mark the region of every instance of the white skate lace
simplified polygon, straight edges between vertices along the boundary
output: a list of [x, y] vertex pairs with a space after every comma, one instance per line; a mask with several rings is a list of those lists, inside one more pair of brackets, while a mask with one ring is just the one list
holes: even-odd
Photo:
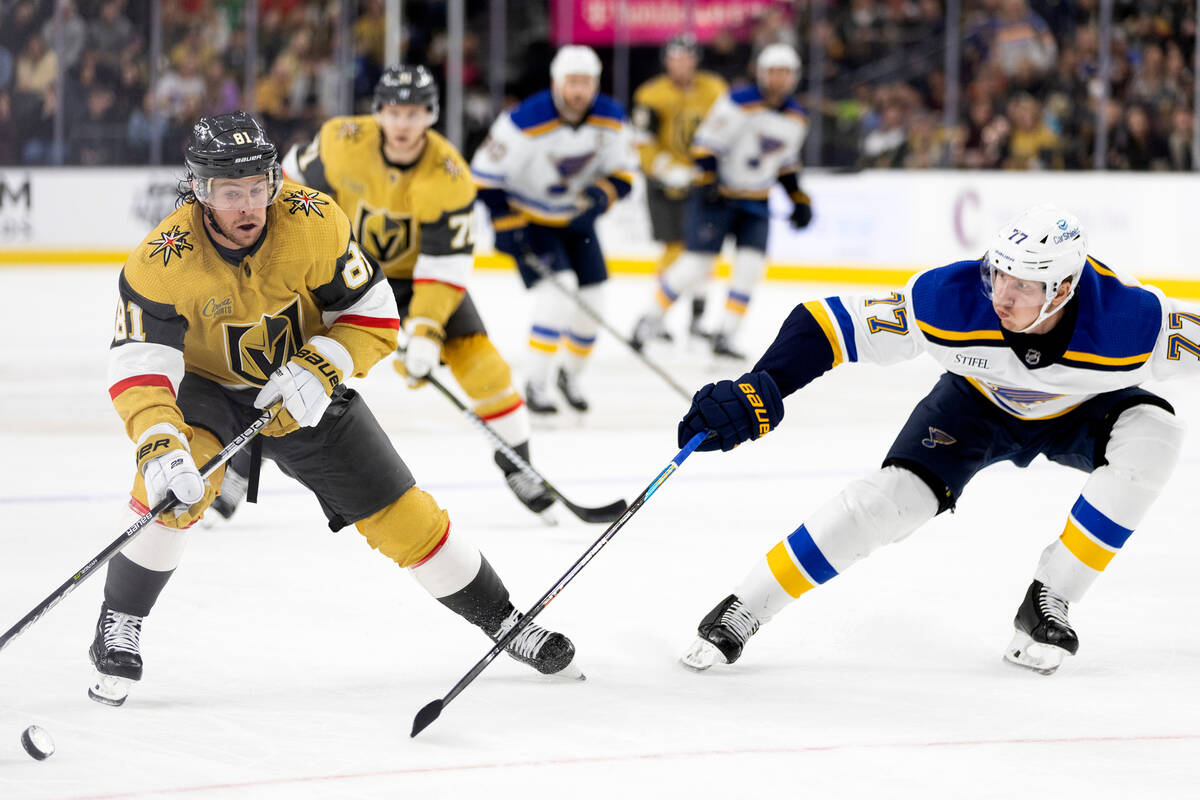
[[1038, 601], [1039, 610], [1043, 616], [1059, 623], [1069, 628], [1070, 624], [1067, 616], [1069, 603], [1062, 597], [1044, 586], [1039, 594]]
[[221, 489], [221, 494], [224, 499], [232, 505], [236, 505], [242, 501], [246, 494], [248, 487], [248, 479], [230, 468], [226, 470]]
[[[530, 623], [521, 630], [508, 644], [505, 648], [512, 654], [528, 660], [536, 660], [542, 646], [549, 637], [553, 635], [551, 631], [542, 628], [534, 623]], [[502, 638], [521, 620], [518, 613], [514, 611], [502, 625], [496, 637], [497, 641]]]
[[108, 611], [106, 620], [104, 624], [104, 639], [105, 647], [110, 650], [117, 650], [140, 655], [139, 644], [141, 617], [113, 611]]
[[735, 634], [743, 644], [756, 632], [760, 625], [759, 620], [739, 601], [735, 600], [721, 615], [718, 624], [727, 628]]

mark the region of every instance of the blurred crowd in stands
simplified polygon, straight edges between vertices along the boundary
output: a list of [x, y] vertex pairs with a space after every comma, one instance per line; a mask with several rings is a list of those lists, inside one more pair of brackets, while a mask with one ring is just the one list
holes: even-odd
[[[705, 49], [704, 66], [735, 82], [749, 77], [753, 54], [772, 40], [795, 45], [806, 61], [800, 96], [822, 133], [818, 164], [846, 168], [1091, 169], [1101, 102], [1108, 125], [1104, 162], [1112, 170], [1192, 170], [1196, 0], [1114, 0], [1107, 100], [1100, 79], [1099, 0], [963, 0], [957, 124], [946, 126], [945, 11], [943, 0], [826, 0], [822, 15], [806, 0], [771, 6], [743, 30], [724, 30]], [[258, 0], [256, 64], [248, 65], [244, 0], [0, 0], [0, 164], [148, 164], [157, 139], [163, 162], [176, 163], [180, 144], [195, 117], [253, 105], [282, 146], [310, 137], [322, 121], [344, 109], [365, 112], [385, 51], [384, 0], [358, 0], [353, 14], [343, 17], [341, 0]], [[546, 1], [507, 4], [504, 105], [545, 87], [552, 54]], [[488, 0], [468, 0], [464, 49], [464, 150], [469, 156], [496, 114], [488, 86]], [[404, 0], [403, 46], [407, 61], [427, 64], [443, 76], [447, 51], [445, 0]], [[657, 47], [632, 47], [628, 90], [661, 70]], [[810, 42], [816, 34], [825, 50], [822, 96], [810, 93]], [[150, 64], [152, 3], [159, 2], [161, 58], [153, 85]], [[345, 17], [351, 56], [338, 62], [338, 29]], [[613, 52], [599, 49], [606, 66], [603, 89], [613, 89]], [[252, 99], [242, 95], [250, 69], [256, 76]]]

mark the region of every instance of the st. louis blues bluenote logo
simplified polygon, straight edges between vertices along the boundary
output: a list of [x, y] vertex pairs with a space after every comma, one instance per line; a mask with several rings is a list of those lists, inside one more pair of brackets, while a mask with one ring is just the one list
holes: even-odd
[[290, 204], [289, 213], [294, 214], [301, 210], [307, 218], [314, 211], [320, 218], [324, 216], [319, 206], [327, 205], [328, 201], [320, 199], [313, 193], [303, 190], [290, 191], [283, 199]]
[[161, 253], [163, 258], [163, 266], [167, 265], [172, 255], [180, 256], [184, 250], [194, 250], [193, 244], [186, 239], [190, 235], [190, 231], [181, 231], [179, 226], [175, 225], [169, 230], [161, 232], [158, 239], [149, 241], [148, 244], [155, 246], [147, 258], [152, 258]]
[[937, 428], [930, 426], [928, 429], [929, 433], [928, 437], [922, 440], [921, 444], [927, 448], [932, 449], [938, 445], [951, 445], [957, 442], [956, 438]]

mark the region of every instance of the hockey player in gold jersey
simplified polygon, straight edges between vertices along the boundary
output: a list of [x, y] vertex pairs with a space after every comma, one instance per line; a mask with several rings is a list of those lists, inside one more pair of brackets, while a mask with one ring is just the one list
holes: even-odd
[[[633, 124], [640, 134], [639, 153], [643, 172], [647, 177], [647, 200], [654, 240], [664, 243], [664, 252], [655, 270], [660, 273], [666, 271], [684, 250], [684, 221], [687, 196], [696, 176], [690, 148], [693, 135], [711, 106], [728, 87], [722, 77], [707, 71], [698, 71], [700, 49], [694, 36], [681, 34], [671, 38], [664, 46], [662, 58], [665, 72], [641, 85], [634, 94]], [[694, 335], [705, 335], [699, 326], [705, 309], [704, 287], [693, 299], [690, 331]]]
[[[221, 483], [221, 469], [204, 481], [197, 468], [270, 405], [282, 407], [252, 446], [315, 494], [332, 530], [354, 525], [370, 545], [406, 569], [439, 601], [496, 639], [520, 619], [502, 582], [479, 551], [459, 534], [451, 535], [448, 513], [420, 488], [363, 400], [344, 380], [361, 376], [394, 349], [400, 321], [394, 298], [380, 273], [351, 236], [350, 221], [327, 195], [282, 179], [275, 148], [257, 121], [242, 111], [199, 119], [184, 153], [188, 174], [180, 205], [133, 252], [122, 270], [109, 363], [109, 392], [136, 450], [138, 467], [130, 505], [139, 516], [172, 492], [181, 504], [161, 516], [109, 562], [102, 609], [89, 655], [98, 672], [89, 693], [98, 702], [119, 706], [143, 670], [140, 646], [141, 626], [182, 557], [190, 526], [207, 511]], [[566, 637], [532, 625], [517, 636], [508, 652], [544, 673], [579, 674], [571, 665], [574, 647]], [[228, 655], [213, 654], [222, 665]]]
[[[476, 192], [467, 163], [455, 147], [431, 128], [438, 116], [438, 88], [431, 73], [422, 66], [399, 66], [387, 68], [375, 88], [373, 115], [330, 118], [306, 149], [294, 148], [284, 157], [283, 171], [288, 178], [330, 194], [348, 215], [361, 247], [382, 266], [404, 321], [405, 344], [395, 366], [416, 387], [442, 359], [473, 403], [475, 412], [528, 461], [530, 428], [528, 411], [512, 383], [511, 370], [489, 338], [465, 284], [473, 267], [472, 213]], [[531, 482], [498, 450], [494, 457], [515, 495], [533, 512], [543, 514], [556, 499], [542, 484]]]

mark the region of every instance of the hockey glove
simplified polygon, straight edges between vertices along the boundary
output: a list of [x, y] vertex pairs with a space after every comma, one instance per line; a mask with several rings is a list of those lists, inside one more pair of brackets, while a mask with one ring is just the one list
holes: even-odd
[[694, 166], [677, 161], [671, 154], [665, 152], [660, 154], [654, 159], [651, 170], [652, 177], [658, 181], [666, 190], [684, 191], [690, 187], [696, 178], [696, 170]]
[[495, 232], [495, 250], [510, 256], [515, 260], [519, 260], [527, 247], [525, 226]]
[[430, 319], [420, 317], [409, 318], [405, 322], [404, 328], [408, 338], [403, 360], [403, 369], [406, 376], [407, 383], [410, 388], [416, 388], [424, 384], [427, 377], [439, 364], [445, 336], [442, 326]]
[[158, 518], [164, 523], [172, 527], [187, 527], [200, 517], [214, 499], [217, 490], [202, 478], [191, 455], [189, 447], [183, 434], [170, 423], [159, 423], [146, 430], [139, 439], [136, 453], [138, 468], [145, 482], [148, 506], [154, 508], [170, 491], [180, 503]]
[[806, 193], [800, 192], [794, 200], [794, 207], [789, 219], [791, 226], [796, 229], [802, 229], [808, 226], [812, 219], [812, 214], [811, 201]]
[[597, 218], [608, 209], [609, 198], [602, 188], [595, 185], [589, 185], [583, 193], [583, 210], [570, 220], [566, 229], [576, 232], [587, 232], [592, 228]]
[[262, 410], [277, 400], [282, 402], [283, 408], [262, 431], [267, 436], [282, 436], [304, 427], [317, 426], [330, 404], [332, 391], [343, 382], [343, 370], [339, 367], [318, 348], [318, 339], [329, 349], [339, 348], [345, 361], [350, 361], [349, 354], [337, 343], [325, 337], [313, 337], [286, 363], [272, 374], [255, 399], [255, 406]]
[[735, 381], [724, 380], [704, 386], [693, 397], [691, 406], [678, 426], [679, 447], [683, 447], [695, 434], [707, 430], [714, 431], [717, 435], [701, 444], [698, 449], [729, 451], [744, 441], [757, 439], [778, 426], [784, 415], [782, 396], [776, 384], [766, 371], [745, 374]]

